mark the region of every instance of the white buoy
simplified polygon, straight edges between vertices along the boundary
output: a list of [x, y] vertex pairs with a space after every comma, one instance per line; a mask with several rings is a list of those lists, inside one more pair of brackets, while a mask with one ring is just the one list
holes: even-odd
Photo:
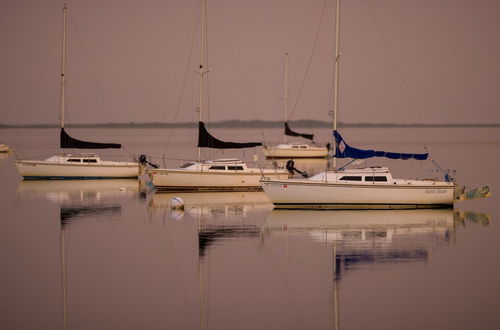
[[170, 203], [171, 209], [178, 210], [183, 210], [184, 208], [184, 202], [182, 198], [178, 197], [173, 197], [172, 199], [171, 197]]

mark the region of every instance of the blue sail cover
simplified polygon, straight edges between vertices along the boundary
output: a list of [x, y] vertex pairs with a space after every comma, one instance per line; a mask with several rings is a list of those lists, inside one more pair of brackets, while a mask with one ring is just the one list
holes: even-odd
[[410, 159], [425, 160], [428, 158], [428, 153], [423, 154], [403, 153], [397, 153], [391, 152], [370, 150], [366, 150], [354, 148], [348, 145], [337, 131], [333, 132], [336, 142], [336, 158], [343, 158], [364, 159], [374, 157], [384, 157], [392, 159], [401, 159], [406, 160]]

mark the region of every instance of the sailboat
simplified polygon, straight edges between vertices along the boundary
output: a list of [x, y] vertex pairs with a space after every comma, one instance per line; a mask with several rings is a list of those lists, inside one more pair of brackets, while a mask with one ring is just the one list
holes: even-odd
[[286, 138], [288, 136], [301, 137], [310, 140], [314, 142], [314, 135], [312, 134], [299, 133], [290, 129], [288, 122], [288, 53], [285, 53], [285, 76], [284, 99], [283, 97], [285, 119], [284, 126], [284, 143], [273, 146], [264, 146], [263, 152], [266, 158], [323, 158], [328, 156], [328, 148], [324, 147], [312, 146], [306, 143], [300, 142], [295, 142], [287, 143]]
[[199, 96], [198, 151], [198, 160], [184, 164], [181, 168], [170, 169], [166, 168], [153, 168], [146, 171], [156, 189], [167, 191], [218, 191], [255, 190], [260, 189], [260, 177], [266, 177], [276, 179], [283, 179], [288, 178], [289, 174], [285, 168], [257, 168], [248, 167], [244, 161], [235, 158], [201, 161], [201, 148], [230, 149], [252, 148], [263, 145], [259, 142], [252, 142], [242, 143], [221, 141], [210, 134], [202, 120], [204, 81], [204, 75], [208, 72], [205, 68], [205, 32], [206, 4], [205, 0], [201, 0], [201, 27], [200, 64], [198, 68], [200, 80]]
[[338, 88], [340, 49], [339, 40], [340, 26], [339, 22], [340, 8], [340, 0], [336, 0], [336, 43], [335, 48], [336, 54], [334, 76], [334, 99], [333, 122], [334, 148], [333, 169], [324, 171], [307, 179], [300, 179], [278, 180], [263, 178], [261, 182], [264, 191], [276, 208], [307, 209], [359, 209], [428, 208], [442, 208], [452, 207], [455, 200], [486, 197], [490, 195], [488, 185], [466, 193], [464, 188], [454, 183], [448, 174], [445, 175], [445, 181], [397, 179], [393, 178], [388, 168], [376, 166], [367, 168], [353, 169], [337, 168], [337, 158], [367, 159], [373, 157], [382, 157], [405, 160], [410, 159], [424, 160], [429, 158], [428, 153], [423, 154], [401, 153], [359, 149], [349, 146], [337, 130]]
[[[116, 178], [129, 178], [138, 177], [139, 171], [139, 167], [138, 163], [131, 162], [103, 161], [96, 153], [88, 153], [68, 154], [63, 151], [59, 154], [44, 160], [17, 160], [15, 164], [20, 174], [26, 179], [93, 179]], [[62, 63], [61, 66], [61, 75], [60, 84], [61, 88], [60, 101], [61, 126], [60, 137], [60, 149], [92, 149], [121, 148], [121, 144], [91, 142], [79, 140], [72, 137], [65, 131], [64, 126], [65, 103], [66, 63], [66, 34], [67, 8], [64, 4], [63, 11]]]

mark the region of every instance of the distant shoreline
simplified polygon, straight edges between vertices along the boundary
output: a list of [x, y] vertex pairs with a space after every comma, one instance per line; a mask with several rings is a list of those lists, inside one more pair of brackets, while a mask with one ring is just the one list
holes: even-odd
[[[428, 123], [420, 124], [375, 123], [339, 123], [339, 127], [379, 128], [403, 128], [407, 127], [411, 128], [430, 127], [456, 128], [465, 127], [500, 127], [500, 123], [473, 123], [469, 124], [459, 123], [437, 124]], [[136, 123], [131, 122], [129, 123], [107, 123], [67, 124], [66, 127], [73, 128], [128, 128], [132, 129], [139, 128], [196, 128], [198, 124], [193, 122], [173, 123], [150, 122]], [[214, 122], [207, 124], [208, 127], [227, 128], [279, 128], [283, 127], [283, 122], [279, 121], [267, 121], [255, 120], [249, 121], [230, 120], [226, 121]], [[328, 128], [332, 126], [330, 122], [311, 120], [299, 120], [289, 122], [292, 127], [303, 128]], [[33, 128], [39, 129], [50, 128], [58, 128], [59, 124], [0, 124], [0, 129]]]

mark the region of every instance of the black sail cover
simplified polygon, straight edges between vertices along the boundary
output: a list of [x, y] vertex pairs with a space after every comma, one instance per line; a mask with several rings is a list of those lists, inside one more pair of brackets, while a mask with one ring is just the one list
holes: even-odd
[[117, 148], [121, 148], [121, 144], [111, 143], [104, 143], [92, 142], [84, 141], [73, 138], [65, 132], [64, 128], [61, 128], [60, 139], [60, 148], [65, 149], [63, 148], [84, 149], [100, 149]]
[[207, 130], [204, 123], [200, 121], [199, 124], [198, 147], [214, 148], [219, 149], [243, 148], [249, 148], [263, 145], [259, 142], [240, 143], [234, 142], [227, 142], [221, 141], [212, 136]]
[[306, 139], [313, 140], [314, 136], [313, 134], [308, 134], [298, 133], [291, 130], [287, 122], [285, 122], [285, 135], [291, 136], [295, 136], [302, 137]]

